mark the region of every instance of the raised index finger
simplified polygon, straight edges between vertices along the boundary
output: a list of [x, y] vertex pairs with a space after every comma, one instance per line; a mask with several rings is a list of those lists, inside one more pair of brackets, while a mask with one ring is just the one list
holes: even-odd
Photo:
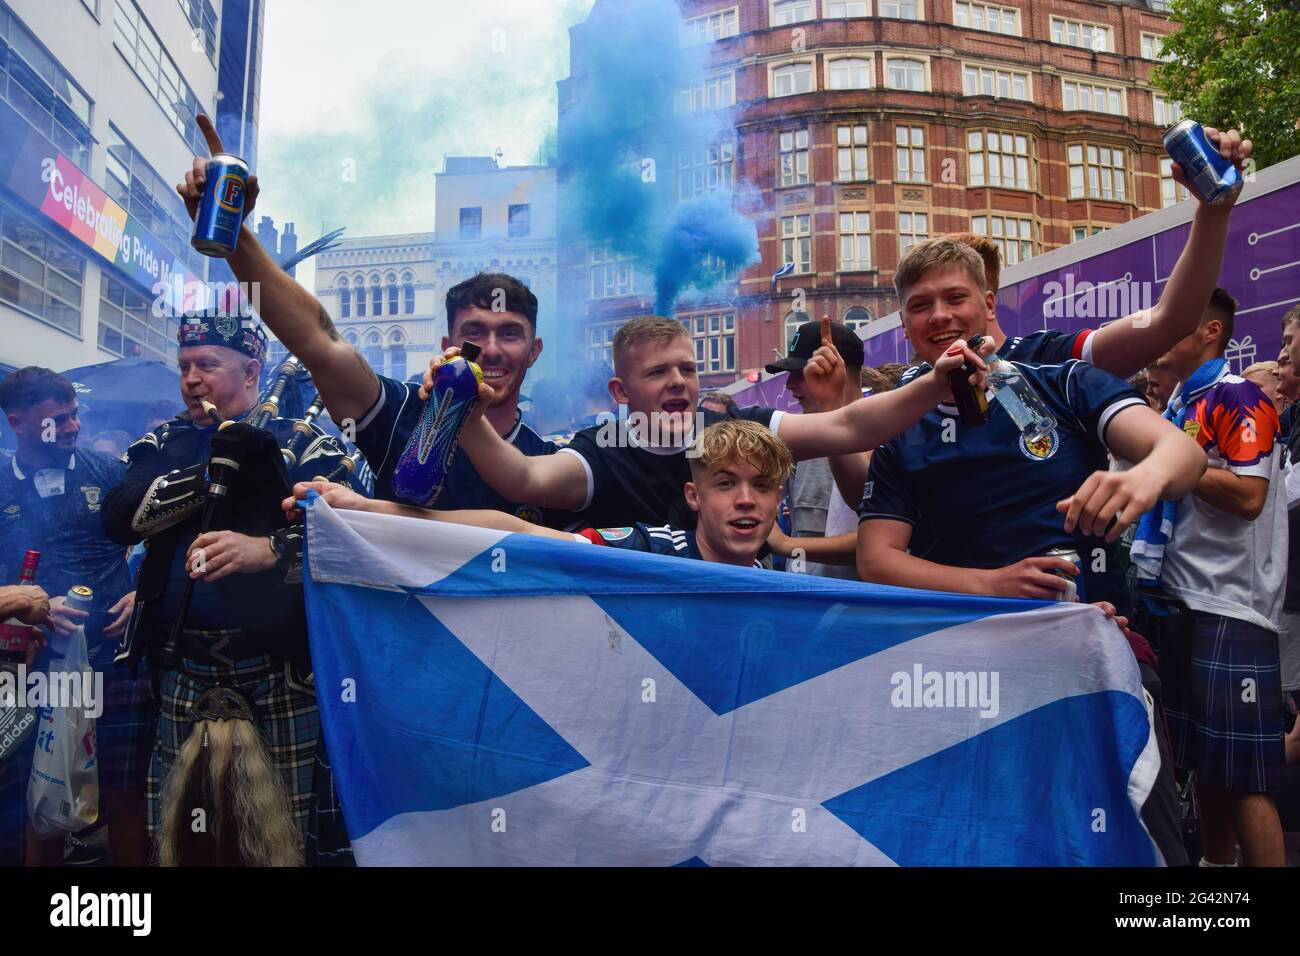
[[224, 152], [224, 147], [221, 139], [210, 119], [206, 115], [199, 113], [196, 118], [198, 126], [206, 141], [211, 154], [214, 155]]
[[833, 344], [831, 332], [831, 319], [827, 316], [821, 317], [821, 345], [825, 346], [829, 346]]

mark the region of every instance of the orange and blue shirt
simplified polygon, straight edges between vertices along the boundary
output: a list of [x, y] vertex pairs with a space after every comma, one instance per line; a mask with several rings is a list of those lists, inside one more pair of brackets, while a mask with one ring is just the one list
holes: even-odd
[[1242, 477], [1262, 478], [1270, 482], [1263, 511], [1253, 522], [1228, 513], [1192, 494], [1183, 499], [1166, 548], [1161, 580], [1162, 588], [1194, 610], [1247, 621], [1277, 631], [1286, 576], [1287, 519], [1283, 481], [1283, 438], [1276, 409], [1259, 386], [1234, 374], [1226, 374], [1191, 402], [1182, 428], [1206, 451], [1210, 469], [1223, 469]]

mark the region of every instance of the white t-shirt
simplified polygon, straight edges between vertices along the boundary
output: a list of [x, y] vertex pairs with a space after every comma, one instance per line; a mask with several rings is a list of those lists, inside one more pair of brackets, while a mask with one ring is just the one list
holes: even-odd
[[1279, 626], [1287, 573], [1288, 531], [1284, 466], [1285, 449], [1275, 409], [1258, 386], [1230, 373], [1197, 400], [1188, 411], [1184, 428], [1206, 451], [1210, 469], [1223, 468], [1237, 475], [1268, 478], [1269, 488], [1262, 512], [1251, 522], [1216, 508], [1192, 493], [1182, 499], [1164, 557], [1161, 586], [1192, 609], [1249, 622], [1277, 633]]

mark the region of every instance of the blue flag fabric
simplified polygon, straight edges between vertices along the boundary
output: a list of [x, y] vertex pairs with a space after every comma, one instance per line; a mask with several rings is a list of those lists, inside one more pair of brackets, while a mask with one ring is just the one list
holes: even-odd
[[1147, 865], [1162, 862], [1138, 815], [1155, 778], [1159, 758], [1135, 660], [1119, 630], [1096, 608], [925, 592], [717, 565], [415, 519], [333, 510], [318, 498], [307, 506], [306, 595], [321, 717], [356, 858], [363, 865]]

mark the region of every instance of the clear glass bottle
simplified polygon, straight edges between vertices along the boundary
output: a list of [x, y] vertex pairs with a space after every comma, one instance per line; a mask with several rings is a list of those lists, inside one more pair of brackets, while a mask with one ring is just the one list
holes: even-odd
[[[988, 367], [987, 381], [994, 398], [1008, 413], [1024, 437], [1026, 443], [1031, 444], [1042, 440], [1056, 428], [1057, 422], [1036, 390], [1016, 366], [993, 353], [983, 359]], [[983, 336], [974, 336], [970, 344], [971, 349], [976, 349]]]

